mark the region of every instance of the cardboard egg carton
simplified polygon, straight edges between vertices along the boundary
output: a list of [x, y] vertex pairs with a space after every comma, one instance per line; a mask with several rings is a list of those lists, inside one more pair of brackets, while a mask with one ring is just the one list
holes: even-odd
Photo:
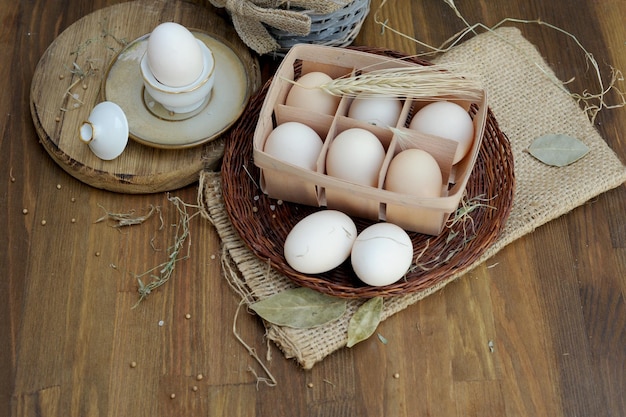
[[[253, 140], [254, 163], [261, 169], [260, 184], [262, 191], [272, 198], [307, 205], [339, 210], [349, 215], [377, 221], [387, 221], [397, 224], [406, 230], [432, 235], [440, 234], [450, 216], [458, 208], [481, 146], [487, 113], [486, 97], [483, 93], [479, 102], [472, 102], [453, 96], [435, 97], [420, 101], [398, 96], [403, 104], [401, 115], [395, 129], [373, 125], [347, 117], [353, 97], [343, 96], [336, 112], [332, 115], [320, 114], [284, 104], [293, 81], [308, 72], [317, 71], [323, 72], [334, 78], [348, 76], [356, 71], [396, 68], [418, 64], [370, 53], [342, 48], [303, 44], [294, 46], [285, 57], [272, 81], [261, 109]], [[377, 187], [365, 186], [327, 175], [325, 171], [325, 158], [329, 147], [335, 137], [344, 130], [355, 127], [363, 128], [375, 134], [384, 146], [386, 154], [379, 176]], [[457, 165], [452, 163], [457, 145], [455, 141], [422, 134], [407, 127], [413, 114], [429, 102], [443, 99], [454, 102], [471, 111], [474, 125], [474, 137], [471, 149]], [[443, 180], [441, 196], [436, 198], [423, 198], [382, 189], [388, 165], [396, 154], [407, 148], [417, 148], [429, 152], [435, 159], [441, 169]], [[317, 132], [324, 142], [315, 170], [305, 169], [277, 159], [263, 151], [266, 139], [276, 126], [289, 121], [296, 121], [307, 125]]]

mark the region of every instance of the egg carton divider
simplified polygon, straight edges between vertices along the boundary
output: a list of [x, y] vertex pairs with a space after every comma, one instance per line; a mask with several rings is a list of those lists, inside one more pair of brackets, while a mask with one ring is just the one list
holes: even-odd
[[[334, 78], [349, 76], [362, 72], [419, 65], [415, 63], [356, 50], [324, 46], [303, 44], [294, 46], [285, 57], [278, 69], [261, 107], [253, 141], [253, 156], [255, 165], [260, 169], [260, 183], [262, 191], [272, 198], [295, 203], [340, 210], [350, 215], [376, 221], [391, 221], [386, 214], [394, 211], [393, 222], [409, 231], [439, 236], [451, 214], [458, 208], [481, 146], [488, 112], [486, 94], [482, 93], [481, 99], [475, 102], [454, 96], [438, 97], [417, 100], [407, 97], [396, 97], [403, 103], [401, 115], [394, 130], [347, 117], [347, 112], [353, 97], [343, 96], [334, 115], [319, 114], [284, 104], [293, 82], [306, 73], [317, 71], [323, 72]], [[363, 185], [327, 175], [325, 169], [325, 159], [328, 148], [338, 134], [355, 126], [369, 131], [379, 138], [386, 154], [376, 187]], [[409, 148], [421, 149], [432, 155], [438, 163], [444, 180], [440, 197], [424, 198], [383, 189], [386, 171], [392, 158], [399, 152]], [[471, 148], [464, 158], [456, 164], [452, 164], [457, 142], [420, 133], [407, 127], [413, 115], [422, 107], [430, 102], [440, 100], [451, 101], [460, 105], [471, 114], [474, 127], [474, 135]], [[277, 159], [263, 151], [266, 139], [276, 126], [289, 121], [297, 121], [310, 127], [318, 133], [324, 142], [315, 170], [308, 170]]]

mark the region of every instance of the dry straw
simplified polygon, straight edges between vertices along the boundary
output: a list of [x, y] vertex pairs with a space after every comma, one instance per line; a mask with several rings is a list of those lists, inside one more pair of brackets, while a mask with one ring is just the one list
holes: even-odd
[[362, 97], [382, 96], [389, 97], [403, 97], [413, 99], [429, 100], [453, 97], [463, 100], [478, 101], [482, 98], [483, 90], [481, 82], [472, 74], [458, 72], [448, 66], [434, 65], [425, 65], [378, 69], [335, 79], [321, 86], [322, 89], [333, 95], [353, 97], [357, 96]]
[[[481, 29], [493, 34], [506, 42], [506, 39], [499, 35], [496, 29], [508, 23], [523, 24], [534, 24], [551, 29], [570, 38], [583, 53], [595, 73], [598, 85], [598, 91], [594, 93], [586, 90], [580, 93], [572, 93], [567, 90], [564, 83], [551, 72], [544, 69], [537, 61], [533, 64], [542, 70], [547, 78], [555, 85], [575, 99], [582, 105], [584, 111], [593, 123], [600, 110], [618, 108], [626, 106], [626, 93], [619, 88], [617, 84], [624, 81], [623, 73], [618, 69], [611, 67], [611, 77], [607, 84], [603, 77], [598, 63], [591, 53], [584, 47], [577, 37], [563, 29], [539, 19], [529, 20], [510, 18], [506, 18], [490, 28], [481, 23], [471, 24], [465, 19], [456, 6], [453, 0], [443, 0], [455, 13], [460, 20], [467, 26], [455, 34], [438, 47], [430, 45], [391, 27], [386, 19], [381, 19], [381, 12], [388, 0], [383, 0], [374, 15], [375, 22], [381, 26], [383, 32], [387, 30], [412, 41], [429, 50], [415, 56], [429, 56], [449, 51], [460, 43], [468, 36], [478, 34], [477, 30]], [[611, 91], [617, 96], [617, 102], [609, 103], [606, 97]]]
[[[199, 209], [200, 207], [185, 203], [179, 197], [167, 195], [167, 198], [177, 210], [178, 217], [178, 221], [175, 225], [175, 231], [174, 244], [168, 248], [168, 256], [166, 261], [140, 274], [135, 275], [138, 285], [139, 298], [133, 308], [137, 307], [152, 291], [160, 287], [169, 281], [173, 274], [177, 263], [190, 257], [190, 223], [193, 218], [202, 213], [199, 210], [192, 214], [189, 213], [189, 209]], [[150, 279], [145, 283], [142, 279]], [[162, 226], [163, 222], [161, 218]]]

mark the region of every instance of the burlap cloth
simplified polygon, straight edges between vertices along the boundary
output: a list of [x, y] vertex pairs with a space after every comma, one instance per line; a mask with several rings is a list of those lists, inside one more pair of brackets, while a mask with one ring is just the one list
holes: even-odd
[[352, 0], [209, 0], [214, 6], [226, 9], [231, 17], [233, 25], [243, 42], [249, 47], [261, 55], [280, 49], [280, 45], [271, 35], [267, 29], [268, 26], [296, 35], [304, 36], [309, 34], [311, 29], [311, 13], [325, 15], [335, 12], [348, 4]]
[[[506, 245], [541, 225], [566, 213], [597, 195], [626, 182], [626, 168], [600, 136], [578, 104], [563, 88], [552, 81], [556, 77], [535, 48], [515, 28], [502, 28], [493, 33], [481, 34], [461, 44], [437, 59], [440, 63], [451, 62], [463, 64], [470, 71], [482, 77], [489, 99], [489, 104], [503, 131], [510, 140], [515, 162], [516, 188], [511, 214], [500, 237], [475, 264], [434, 288], [421, 292], [385, 300], [384, 319], [431, 294], [491, 257]], [[289, 279], [269, 268], [268, 264], [250, 252], [230, 223], [221, 198], [219, 173], [202, 172], [199, 194], [206, 215], [214, 225], [223, 243], [224, 278], [247, 304], [294, 286]], [[349, 301], [348, 313], [338, 320], [318, 328], [301, 330], [266, 323], [267, 337], [277, 344], [287, 358], [295, 358], [303, 368], [308, 369], [331, 353], [345, 346], [349, 319], [362, 300]], [[569, 166], [560, 168], [545, 166], [524, 151], [535, 138], [548, 133], [562, 133], [581, 139], [591, 150], [584, 158]]]

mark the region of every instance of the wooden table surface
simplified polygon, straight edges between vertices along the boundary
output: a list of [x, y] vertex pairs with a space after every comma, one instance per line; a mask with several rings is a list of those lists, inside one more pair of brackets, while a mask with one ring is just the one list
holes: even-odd
[[[611, 190], [510, 245], [483, 266], [381, 324], [379, 331], [388, 341], [387, 345], [373, 339], [335, 353], [307, 372], [264, 341], [262, 323], [253, 315], [240, 312], [236, 331], [264, 360], [279, 384], [274, 388], [258, 382], [250, 370], [263, 371], [233, 335], [233, 321], [239, 300], [221, 277], [220, 244], [212, 225], [197, 216], [190, 219], [190, 258], [179, 262], [170, 281], [133, 309], [138, 296], [135, 275], [166, 261], [167, 248], [174, 243], [177, 212], [166, 194], [126, 195], [98, 190], [79, 182], [56, 165], [39, 143], [29, 112], [29, 88], [35, 66], [48, 45], [70, 24], [97, 9], [114, 4], [117, 0], [1, 2], [0, 63], [0, 173], [0, 235], [5, 236], [0, 256], [3, 272], [0, 287], [0, 415], [27, 416], [441, 416], [625, 416], [626, 407], [626, 186]], [[599, 62], [603, 77], [610, 78], [610, 66], [626, 70], [626, 0], [561, 0], [456, 1], [466, 21], [494, 25], [504, 18], [541, 19], [572, 33]], [[425, 42], [436, 46], [464, 27], [446, 1], [389, 0], [382, 13], [389, 24]], [[536, 45], [562, 80], [575, 79], [568, 85], [572, 91], [595, 90], [594, 73], [575, 43], [556, 31], [534, 24], [519, 25], [524, 35]], [[413, 41], [382, 30], [372, 17], [381, 0], [373, 0], [371, 12], [356, 43], [413, 53], [420, 49]], [[626, 162], [626, 108], [601, 111], [596, 120], [597, 128], [621, 159]], [[117, 229], [109, 222], [94, 222], [106, 212], [143, 214], [153, 205], [162, 211], [137, 226]], [[170, 193], [188, 204], [196, 204], [197, 184]], [[271, 74], [277, 62], [261, 59], [265, 76]]]

